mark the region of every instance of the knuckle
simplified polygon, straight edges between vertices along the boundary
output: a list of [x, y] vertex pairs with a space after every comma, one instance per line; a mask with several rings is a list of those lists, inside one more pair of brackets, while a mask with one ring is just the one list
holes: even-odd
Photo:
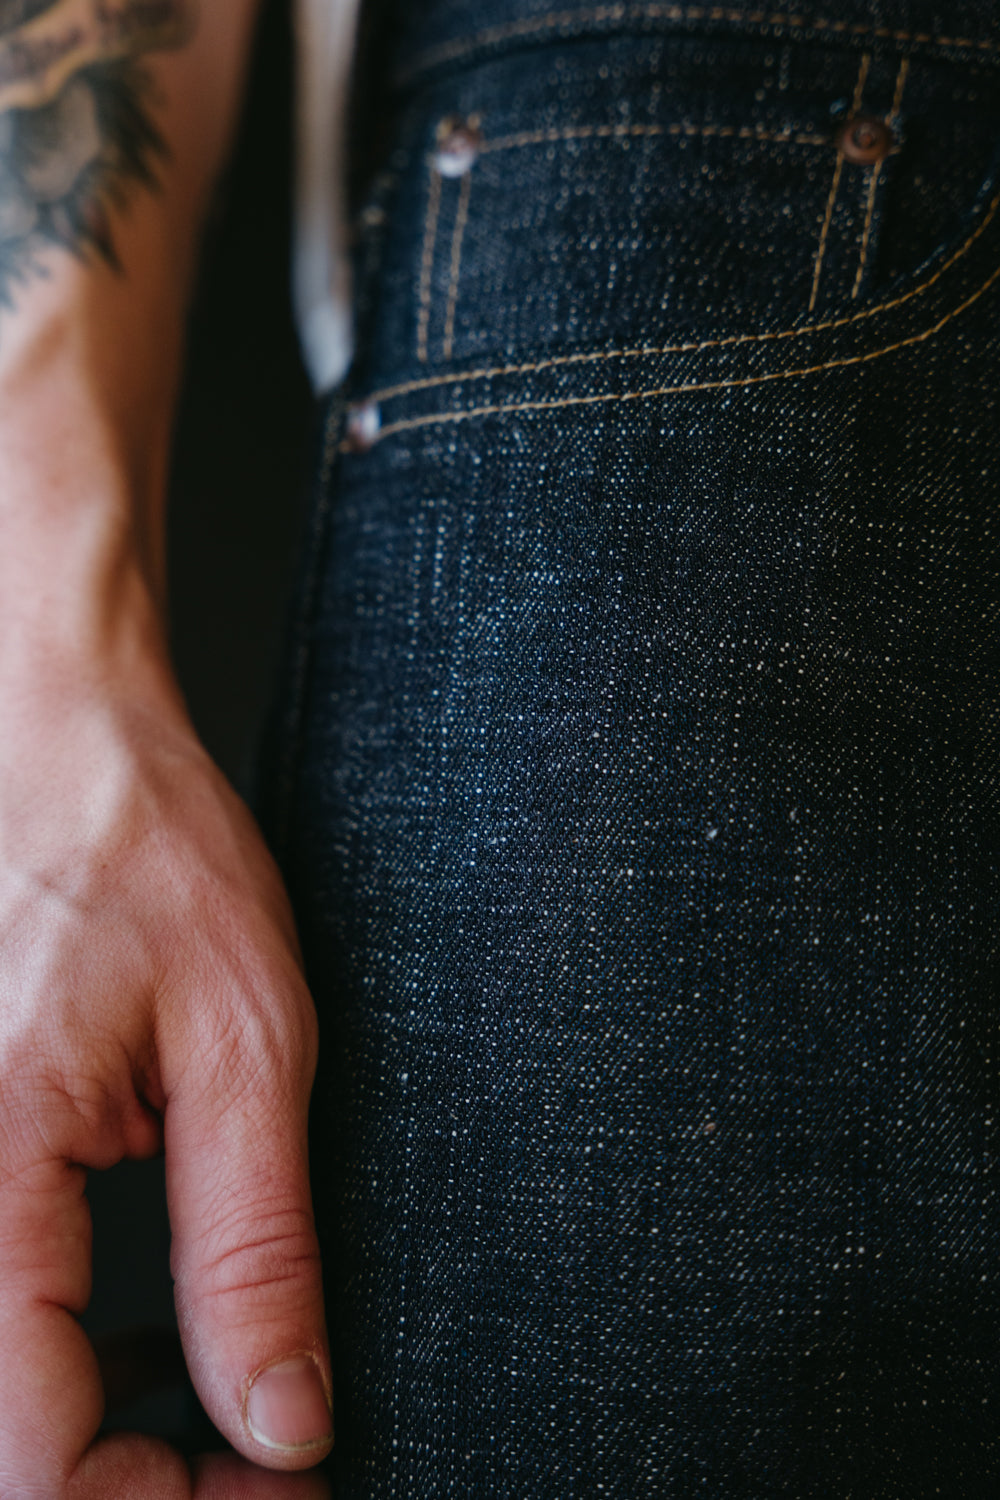
[[126, 1048], [113, 1035], [87, 1036], [75, 1034], [58, 1048], [37, 1049], [3, 1069], [3, 1087], [0, 1108], [0, 1156], [5, 1160], [33, 1160], [49, 1157], [88, 1158], [96, 1142], [118, 1135], [127, 1112], [133, 1088]]
[[278, 1094], [296, 1097], [311, 1084], [318, 1047], [318, 1024], [311, 1001], [305, 1006], [298, 997], [284, 996], [279, 1001], [242, 998], [226, 1006], [219, 1007], [208, 1028], [203, 1025], [200, 1044], [190, 1063], [196, 1065], [203, 1081], [206, 1071], [216, 1097], [230, 1098], [241, 1095]]
[[216, 1226], [200, 1247], [192, 1288], [200, 1298], [210, 1301], [238, 1296], [242, 1298], [272, 1297], [277, 1290], [307, 1287], [311, 1295], [319, 1267], [319, 1250], [311, 1213], [305, 1208], [266, 1202], [259, 1205], [257, 1215], [249, 1214], [244, 1206], [232, 1221]]

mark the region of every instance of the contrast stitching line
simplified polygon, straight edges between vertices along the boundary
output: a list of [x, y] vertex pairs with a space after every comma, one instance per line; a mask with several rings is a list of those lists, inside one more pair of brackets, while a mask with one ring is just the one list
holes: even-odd
[[890, 118], [897, 115], [901, 107], [903, 94], [909, 70], [910, 62], [909, 58], [904, 57], [901, 61], [899, 71], [897, 76], [895, 92], [890, 112]]
[[556, 128], [520, 133], [484, 142], [480, 148], [480, 154], [533, 145], [554, 143], [571, 139], [670, 136], [703, 136], [825, 146], [830, 146], [830, 134], [764, 130], [747, 126], [698, 125], [687, 122], [677, 122], [666, 125], [609, 125]]
[[679, 21], [728, 21], [743, 25], [785, 27], [801, 30], [827, 31], [835, 35], [864, 36], [903, 43], [937, 47], [971, 49], [989, 53], [997, 52], [1000, 43], [990, 40], [903, 30], [864, 22], [849, 22], [821, 17], [804, 17], [764, 11], [746, 12], [719, 6], [688, 6], [672, 4], [635, 5], [619, 3], [583, 9], [557, 11], [485, 29], [468, 37], [427, 49], [416, 57], [400, 74], [405, 80], [430, 67], [459, 58], [479, 48], [520, 36], [528, 36], [581, 22], [598, 23], [609, 21], [660, 19]]
[[466, 171], [462, 177], [459, 199], [453, 231], [450, 264], [450, 272], [443, 346], [443, 359], [450, 359], [452, 352], [463, 239], [468, 216], [471, 187], [471, 171]]
[[[808, 311], [813, 312], [817, 299], [821, 273], [835, 201], [838, 191], [843, 169], [844, 157], [842, 149], [838, 148], [833, 178], [827, 202], [816, 256]], [[860, 107], [871, 59], [870, 54], [865, 53], [862, 57], [851, 106], [851, 114], [856, 113]]]
[[758, 334], [739, 334], [713, 339], [661, 346], [648, 345], [619, 349], [552, 356], [538, 361], [455, 372], [402, 383], [373, 391], [368, 399], [380, 402], [436, 387], [538, 372], [545, 369], [567, 365], [639, 357], [659, 357], [751, 343], [759, 343], [798, 338], [841, 328], [896, 308], [930, 288], [950, 267], [967, 254], [995, 217], [1000, 204], [1000, 192], [991, 201], [982, 221], [973, 233], [928, 279], [893, 299], [845, 316], [816, 323]]
[[[871, 228], [873, 220], [877, 186], [884, 162], [880, 160], [875, 164], [870, 178], [865, 219], [861, 240], [859, 262], [851, 294], [852, 299], [856, 299], [860, 290], [867, 262]], [[889, 118], [896, 117], [901, 106], [902, 97], [909, 66], [909, 58], [903, 58], [897, 76], [895, 92]]]
[[829, 192], [817, 250], [814, 262], [814, 269], [808, 311], [813, 312], [817, 299], [819, 282], [835, 200], [837, 195], [843, 168], [843, 153], [838, 151], [831, 187]]
[[431, 307], [431, 287], [442, 186], [442, 177], [437, 168], [432, 166], [427, 205], [418, 295], [417, 356], [421, 362], [426, 362], [428, 357], [428, 336]]
[[851, 293], [852, 300], [858, 297], [867, 261], [870, 233], [873, 217], [877, 187], [883, 163], [880, 159], [874, 166], [871, 173], [867, 198], [866, 212], [861, 241], [858, 266]]
[[480, 417], [516, 412], [544, 411], [580, 405], [641, 400], [712, 390], [742, 388], [868, 362], [900, 349], [928, 340], [985, 293], [1000, 276], [999, 266], [983, 284], [960, 305], [946, 314], [935, 324], [922, 332], [879, 349], [856, 355], [843, 357], [811, 366], [770, 372], [755, 376], [699, 382], [691, 382], [621, 393], [606, 393], [532, 401], [487, 405], [458, 412], [433, 413], [388, 424], [379, 432], [376, 443], [401, 432], [433, 425], [452, 425]]

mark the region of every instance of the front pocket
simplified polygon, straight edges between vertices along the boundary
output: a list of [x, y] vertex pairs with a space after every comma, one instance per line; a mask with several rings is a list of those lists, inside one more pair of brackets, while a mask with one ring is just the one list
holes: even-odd
[[[407, 291], [382, 308], [380, 344], [420, 367], [626, 343], [658, 346], [674, 338], [713, 339], [759, 330], [775, 333], [802, 320], [853, 312], [916, 277], [929, 256], [960, 240], [1000, 137], [1000, 100], [972, 66], [746, 39], [654, 37], [568, 43], [545, 58], [500, 58], [433, 86], [415, 105], [417, 147], [399, 194], [389, 246], [393, 286]], [[887, 122], [893, 136], [889, 153], [873, 164], [853, 163], [836, 145], [842, 120], [859, 113]], [[455, 129], [472, 141], [464, 163], [447, 152]]]
[[[725, 403], [738, 392], [751, 392], [783, 382], [822, 381], [950, 335], [956, 370], [967, 358], [964, 345], [971, 335], [995, 328], [1000, 301], [1000, 181], [987, 178], [963, 224], [963, 237], [942, 247], [913, 274], [896, 280], [885, 295], [859, 306], [804, 317], [772, 328], [698, 336], [682, 330], [631, 343], [627, 337], [604, 347], [485, 359], [471, 366], [441, 368], [407, 378], [363, 382], [369, 392], [361, 407], [376, 418], [375, 441], [430, 428], [446, 437], [459, 424], [495, 417], [540, 419], [576, 408], [589, 408], [597, 421], [603, 408], [626, 410], [698, 393], [714, 393]], [[819, 398], [824, 405], [845, 399], [838, 385]], [[946, 379], [939, 365], [936, 380]]]

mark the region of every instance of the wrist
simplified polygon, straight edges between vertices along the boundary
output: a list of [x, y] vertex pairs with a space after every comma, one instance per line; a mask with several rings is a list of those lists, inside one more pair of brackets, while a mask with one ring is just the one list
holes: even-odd
[[119, 470], [92, 461], [76, 465], [65, 447], [42, 453], [29, 465], [12, 462], [0, 448], [0, 711], [6, 716], [13, 700], [36, 700], [40, 694], [77, 691], [88, 684], [119, 682], [162, 698], [176, 698], [167, 650], [161, 559], [142, 532], [142, 522]]

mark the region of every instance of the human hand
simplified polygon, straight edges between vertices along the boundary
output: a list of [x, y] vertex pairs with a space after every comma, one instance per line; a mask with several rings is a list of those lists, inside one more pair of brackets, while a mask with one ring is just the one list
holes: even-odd
[[[316, 1476], [266, 1473], [308, 1468], [330, 1449], [329, 1360], [307, 1166], [306, 1119], [316, 1054], [316, 1016], [301, 973], [293, 924], [279, 876], [247, 811], [200, 747], [171, 686], [145, 670], [139, 678], [85, 671], [3, 685], [0, 747], [0, 1291], [0, 1495], [5, 1500], [171, 1500], [279, 1496], [300, 1500], [325, 1492]], [[178, 1317], [188, 1368], [207, 1413], [239, 1454], [204, 1459], [191, 1476], [184, 1461], [161, 1442], [129, 1434], [96, 1439], [104, 1401], [97, 1359], [77, 1320], [91, 1293], [91, 1230], [84, 1171], [165, 1151]]]

